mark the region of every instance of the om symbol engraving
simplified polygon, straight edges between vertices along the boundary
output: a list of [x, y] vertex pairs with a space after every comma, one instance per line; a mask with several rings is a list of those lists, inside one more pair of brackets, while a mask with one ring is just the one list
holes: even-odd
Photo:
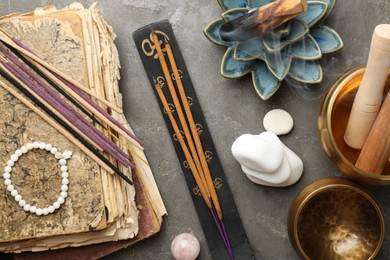
[[[144, 54], [149, 57], [153, 57], [154, 59], [158, 59], [158, 57], [156, 49], [155, 44], [152, 37], [152, 31], [149, 36], [149, 39], [144, 39], [142, 42], [142, 49]], [[169, 39], [169, 37], [163, 32], [159, 30], [155, 30], [157, 31], [153, 31], [158, 35], [159, 34], [164, 36], [168, 41]], [[165, 51], [165, 49], [162, 50]]]
[[213, 158], [213, 153], [210, 151], [206, 151], [205, 153], [205, 157], [208, 163], [210, 163]]
[[200, 136], [201, 135], [203, 131], [203, 127], [200, 123], [196, 123], [196, 127], [198, 135]]
[[214, 184], [215, 189], [220, 190], [222, 188], [223, 184], [223, 182], [221, 178], [215, 178], [213, 182]]

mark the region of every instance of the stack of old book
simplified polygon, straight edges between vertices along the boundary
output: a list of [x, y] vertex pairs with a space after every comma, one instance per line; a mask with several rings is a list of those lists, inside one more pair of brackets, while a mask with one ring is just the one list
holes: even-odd
[[[136, 168], [125, 167], [104, 151], [99, 151], [135, 184], [131, 185], [116, 174], [110, 173], [65, 135], [35, 112], [4, 87], [0, 87], [0, 106], [2, 113], [0, 120], [1, 145], [0, 150], [0, 167], [5, 167], [8, 160], [15, 150], [28, 142], [39, 141], [52, 144], [59, 148], [73, 151], [73, 157], [68, 161], [69, 181], [68, 196], [64, 204], [55, 213], [41, 216], [23, 210], [7, 189], [6, 185], [0, 185], [0, 252], [14, 252], [17, 258], [65, 258], [77, 256], [84, 258], [92, 258], [99, 257], [128, 246], [159, 231], [162, 221], [162, 217], [166, 212], [150, 168], [144, 155], [143, 149], [123, 138], [103, 122], [92, 121], [102, 132], [128, 154]], [[92, 99], [123, 126], [132, 131], [122, 111], [122, 100], [118, 89], [119, 67], [118, 53], [113, 42], [115, 35], [112, 29], [101, 16], [95, 4], [85, 10], [82, 5], [75, 3], [64, 9], [58, 10], [52, 6], [41, 8], [26, 14], [13, 14], [0, 19], [1, 36], [16, 39], [25, 45], [28, 50], [48, 64], [68, 77], [89, 89]], [[56, 168], [56, 159], [48, 153], [31, 152], [24, 154], [13, 168], [12, 183], [18, 188], [18, 192], [31, 201], [47, 205], [58, 194], [61, 187], [61, 177], [51, 174]], [[2, 77], [0, 80], [19, 94], [24, 96], [12, 83]]]

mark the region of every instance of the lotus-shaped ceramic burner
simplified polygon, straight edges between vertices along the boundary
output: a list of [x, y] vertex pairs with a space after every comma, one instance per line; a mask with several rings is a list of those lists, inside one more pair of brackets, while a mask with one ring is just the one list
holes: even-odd
[[242, 40], [227, 40], [221, 36], [221, 27], [232, 21], [264, 7], [268, 4], [277, 1], [269, 0], [218, 0], [223, 12], [220, 18], [210, 23], [204, 30], [206, 37], [214, 43], [228, 48], [222, 60], [221, 69], [221, 75], [228, 78], [239, 78], [251, 72], [253, 84], [259, 96], [264, 100], [269, 99], [279, 88], [283, 80], [292, 85], [320, 83], [323, 78], [322, 69], [319, 62], [323, 54], [335, 52], [343, 47], [343, 43], [336, 31], [324, 25], [324, 21], [335, 6], [336, 0], [308, 0], [306, 11], [291, 19], [274, 29], [257, 36]]

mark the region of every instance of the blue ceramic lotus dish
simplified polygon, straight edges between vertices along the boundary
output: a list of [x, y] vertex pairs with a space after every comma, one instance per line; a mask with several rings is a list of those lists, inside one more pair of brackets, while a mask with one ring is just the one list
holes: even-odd
[[217, 0], [223, 11], [220, 18], [210, 23], [204, 30], [205, 36], [214, 43], [228, 48], [222, 60], [221, 69], [221, 75], [227, 78], [238, 78], [251, 73], [253, 84], [258, 95], [264, 100], [269, 99], [279, 88], [283, 81], [294, 82], [301, 84], [309, 84], [320, 83], [323, 78], [322, 69], [319, 62], [323, 54], [335, 52], [343, 47], [343, 43], [336, 31], [324, 25], [324, 21], [335, 6], [336, 0], [308, 0], [307, 11], [283, 24], [274, 30], [263, 35], [239, 42], [227, 42], [222, 39], [219, 32], [222, 25], [274, 1], [275, 0]]

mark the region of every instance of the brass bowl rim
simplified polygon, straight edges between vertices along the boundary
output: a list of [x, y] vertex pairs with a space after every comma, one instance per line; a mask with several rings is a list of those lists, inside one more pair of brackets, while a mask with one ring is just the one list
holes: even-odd
[[307, 204], [310, 200], [320, 193], [332, 189], [337, 188], [341, 188], [351, 190], [356, 192], [366, 198], [374, 208], [376, 212], [379, 219], [380, 225], [380, 234], [378, 242], [376, 246], [369, 259], [373, 259], [377, 254], [381, 248], [384, 240], [385, 230], [385, 222], [382, 209], [377, 200], [368, 190], [364, 188], [352, 181], [347, 179], [335, 177], [330, 177], [332, 178], [327, 178], [316, 181], [311, 184], [307, 186], [297, 194], [292, 203], [289, 212], [288, 217], [290, 221], [292, 217], [293, 219], [292, 226], [293, 224], [293, 235], [294, 243], [297, 248], [299, 254], [306, 259], [309, 259], [301, 245], [298, 235], [298, 221], [300, 216], [303, 209]]
[[[350, 80], [357, 76], [365, 71], [365, 66], [361, 65], [353, 68], [345, 72], [332, 86], [329, 90], [323, 101], [321, 105], [321, 111], [324, 110], [325, 112], [325, 118], [329, 136], [330, 141], [336, 153], [344, 163], [348, 165], [354, 172], [368, 179], [371, 179], [375, 181], [390, 181], [390, 175], [380, 175], [372, 174], [362, 170], [349, 161], [344, 155], [339, 148], [334, 138], [332, 128], [331, 117], [335, 101], [338, 98], [341, 91]], [[324, 128], [318, 128], [319, 132]], [[325, 145], [321, 142], [324, 149]], [[326, 109], [322, 108], [327, 105]], [[335, 158], [331, 158], [332, 160]]]

